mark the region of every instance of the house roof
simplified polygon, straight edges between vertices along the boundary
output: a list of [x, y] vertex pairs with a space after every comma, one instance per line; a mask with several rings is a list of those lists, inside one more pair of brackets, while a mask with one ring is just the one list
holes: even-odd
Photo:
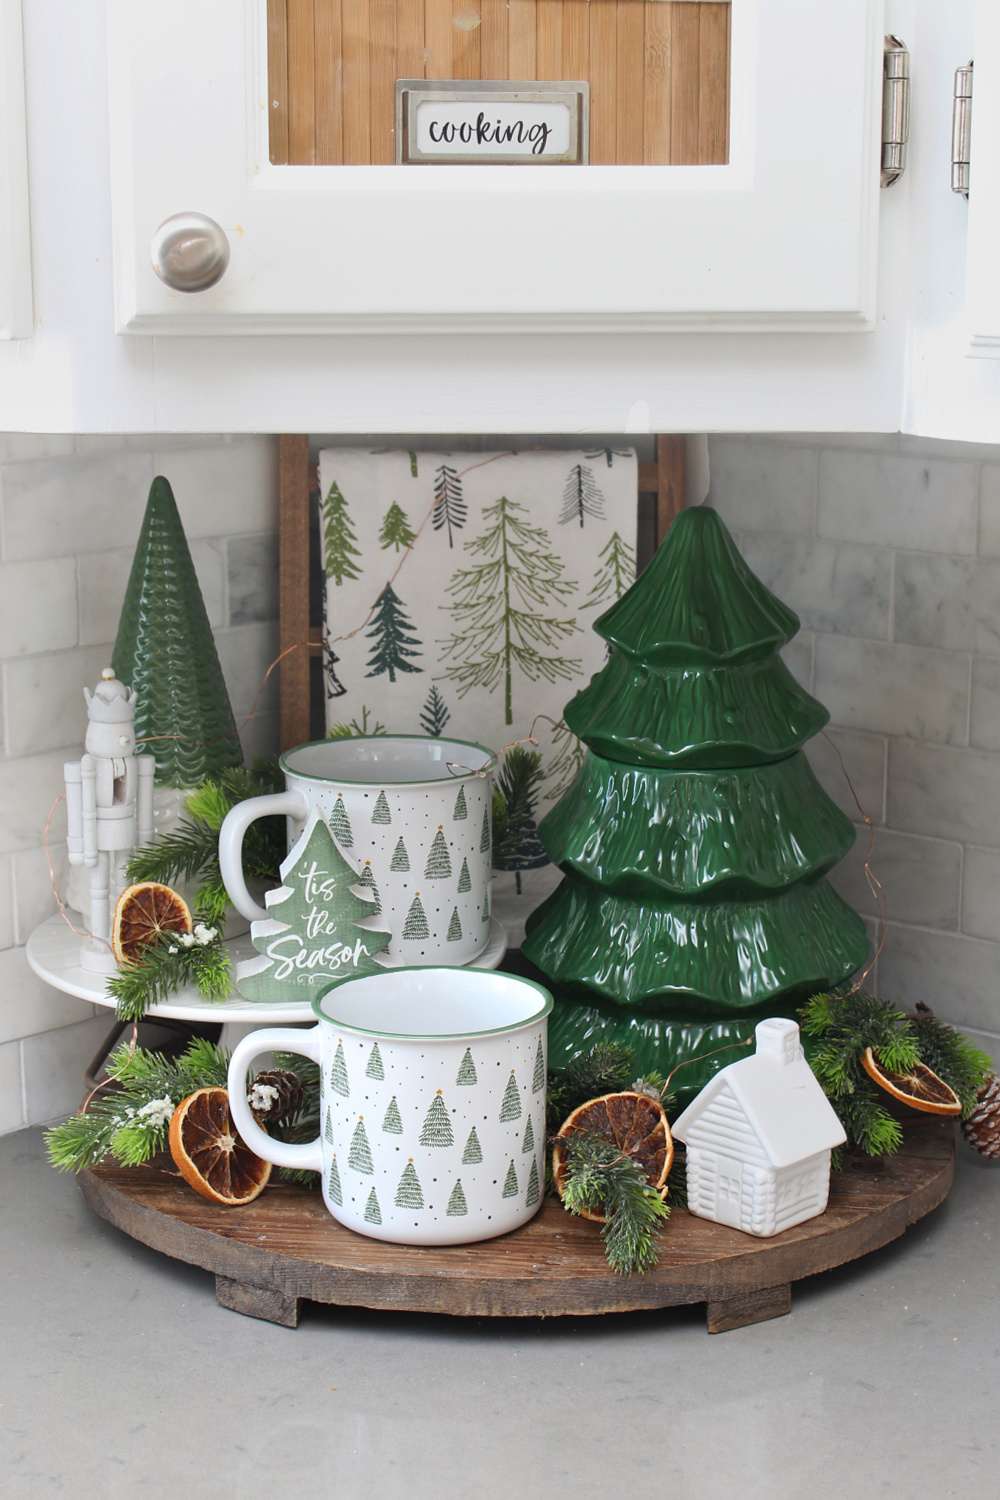
[[686, 1143], [692, 1128], [727, 1085], [735, 1096], [773, 1167], [782, 1168], [844, 1143], [847, 1135], [800, 1049], [794, 1060], [785, 1061], [772, 1052], [760, 1051], [725, 1067], [711, 1080], [671, 1127], [672, 1135]]

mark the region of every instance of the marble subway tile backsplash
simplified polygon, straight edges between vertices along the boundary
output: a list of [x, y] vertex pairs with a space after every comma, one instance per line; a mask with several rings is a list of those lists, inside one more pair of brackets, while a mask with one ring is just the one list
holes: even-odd
[[[68, 867], [63, 792], [63, 762], [80, 756], [86, 721], [83, 694], [108, 664], [151, 479], [163, 472], [174, 488], [238, 722], [249, 712], [268, 667], [277, 653], [277, 441], [268, 437], [185, 436], [0, 436], [0, 716], [4, 727], [0, 767], [0, 1133], [65, 1114], [79, 1104], [82, 1071], [111, 1025], [111, 1012], [52, 990], [32, 975], [22, 947], [32, 930], [56, 910], [41, 833], [52, 811], [49, 850], [58, 886], [64, 890]], [[269, 753], [278, 748], [275, 680], [242, 738], [247, 753]]]
[[[859, 827], [857, 846], [830, 879], [869, 921], [875, 906], [863, 874], [869, 838], [829, 741], [838, 747], [865, 812], [877, 829], [871, 868], [885, 887], [889, 908], [888, 936], [877, 967], [878, 991], [907, 1008], [922, 998], [944, 1017], [976, 1030], [978, 1042], [1000, 1059], [1000, 610], [1000, 448], [881, 434], [778, 434], [709, 439], [713, 503], [719, 477], [721, 508], [751, 566], [803, 619], [802, 646], [786, 648], [799, 665], [812, 657], [812, 692], [831, 710], [832, 726], [806, 750], [822, 785]], [[790, 452], [796, 455], [802, 482], [798, 503], [785, 502]], [[812, 488], [815, 471], [815, 525], [806, 525]], [[769, 470], [774, 476], [770, 503], [764, 498]]]

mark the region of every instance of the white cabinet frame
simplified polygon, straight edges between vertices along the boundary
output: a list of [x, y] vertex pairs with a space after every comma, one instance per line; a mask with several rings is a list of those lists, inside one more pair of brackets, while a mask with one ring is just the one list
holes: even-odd
[[21, 0], [0, 0], [0, 340], [29, 338], [33, 331], [33, 319], [22, 29]]
[[969, 207], [969, 229], [966, 296], [966, 315], [972, 355], [1000, 358], [1000, 7], [995, 0], [978, 0], [976, 11]]
[[[653, 330], [859, 331], [874, 322], [881, 111], [883, 0], [732, 0], [730, 164], [704, 167], [274, 167], [267, 158], [266, 0], [108, 0], [113, 203], [115, 219], [116, 326], [119, 332], [171, 334], [434, 333]], [[205, 212], [225, 228], [232, 247], [231, 266], [217, 288], [194, 295], [169, 291], [151, 270], [148, 247], [157, 225], [176, 212]]]

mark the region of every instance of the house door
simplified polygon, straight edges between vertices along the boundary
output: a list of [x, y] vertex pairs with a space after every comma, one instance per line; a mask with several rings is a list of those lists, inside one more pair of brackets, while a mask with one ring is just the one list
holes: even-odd
[[717, 1217], [719, 1222], [735, 1228], [741, 1228], [741, 1215], [743, 1163], [722, 1157], [719, 1161], [717, 1184]]

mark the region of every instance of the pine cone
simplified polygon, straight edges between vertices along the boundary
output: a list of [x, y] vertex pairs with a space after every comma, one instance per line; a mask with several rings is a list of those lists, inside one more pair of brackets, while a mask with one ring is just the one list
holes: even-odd
[[294, 1115], [302, 1104], [304, 1090], [296, 1073], [283, 1069], [277, 1068], [259, 1072], [248, 1090], [247, 1101], [256, 1118], [262, 1123], [286, 1119]]
[[970, 1146], [984, 1156], [991, 1159], [1000, 1160], [1000, 1080], [996, 1075], [990, 1074], [978, 1092], [976, 1104], [968, 1118], [962, 1121], [963, 1135]]

